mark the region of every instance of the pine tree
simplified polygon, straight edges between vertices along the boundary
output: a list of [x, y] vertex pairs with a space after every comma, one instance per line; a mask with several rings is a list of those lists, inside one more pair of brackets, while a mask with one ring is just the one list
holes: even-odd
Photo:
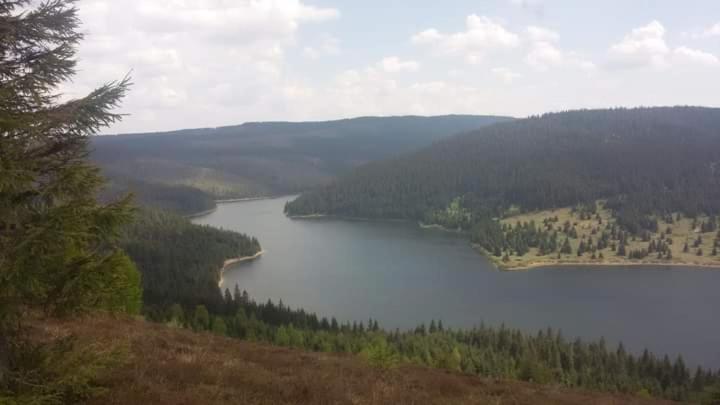
[[[9, 361], [11, 341], [21, 327], [23, 309], [37, 309], [51, 315], [65, 315], [98, 308], [137, 313], [141, 304], [140, 275], [132, 262], [117, 246], [117, 231], [132, 218], [128, 198], [108, 205], [99, 204], [95, 196], [104, 183], [99, 170], [86, 161], [88, 137], [122, 117], [111, 112], [127, 92], [128, 79], [103, 85], [84, 98], [61, 102], [58, 87], [75, 75], [75, 50], [82, 37], [73, 0], [50, 0], [41, 2], [14, 0], [0, 3], [0, 381]], [[42, 390], [46, 381], [25, 381], [26, 386], [35, 385]], [[57, 394], [59, 402], [64, 394]]]
[[568, 238], [566, 238], [562, 246], [560, 253], [565, 254], [570, 254], [572, 253], [572, 249]]
[[3, 173], [0, 177], [0, 223], [11, 224], [13, 230], [0, 234], [0, 311], [5, 317], [17, 308], [16, 304], [40, 307], [49, 313], [60, 314], [101, 306], [114, 293], [113, 277], [126, 273], [123, 278], [134, 277], [132, 266], [120, 257], [125, 255], [116, 248], [116, 230], [132, 216], [127, 199], [108, 205], [99, 205], [95, 196], [104, 183], [99, 170], [86, 161], [88, 137], [122, 117], [111, 112], [125, 94], [129, 84], [127, 80], [102, 86], [84, 98], [58, 103], [57, 87], [72, 77], [75, 71], [75, 48], [81, 39], [76, 12], [69, 0], [48, 1], [22, 14], [21, 8], [32, 4], [26, 0], [0, 4], [0, 24], [4, 32], [0, 39], [0, 160]]
[[617, 252], [617, 256], [624, 256], [626, 255], [626, 251], [625, 244], [621, 242], [618, 247]]
[[582, 240], [579, 245], [577, 251], [577, 255], [578, 257], [582, 256], [585, 252], [585, 242], [586, 241]]

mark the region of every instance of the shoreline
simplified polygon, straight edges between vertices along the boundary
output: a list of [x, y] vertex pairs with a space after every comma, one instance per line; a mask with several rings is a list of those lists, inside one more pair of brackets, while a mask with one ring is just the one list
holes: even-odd
[[453, 229], [445, 227], [439, 224], [426, 224], [419, 220], [418, 225], [420, 229], [428, 229], [439, 230], [445, 232], [459, 234], [467, 234], [468, 232], [458, 228], [459, 229]]
[[528, 271], [535, 269], [558, 267], [656, 267], [686, 267], [701, 270], [720, 270], [720, 262], [716, 263], [676, 262], [631, 261], [624, 262], [616, 261], [571, 261], [573, 260], [550, 262], [547, 261], [537, 262], [530, 261], [521, 265], [507, 265], [501, 262], [501, 259], [496, 258], [478, 246], [471, 244], [471, 246], [476, 252], [484, 257], [494, 266], [501, 271], [515, 272]]
[[256, 197], [249, 197], [239, 198], [223, 199], [215, 200], [216, 205], [217, 204], [221, 204], [239, 202], [254, 201], [272, 199], [283, 197], [284, 196], [260, 196]]
[[351, 221], [374, 222], [401, 223], [406, 223], [411, 222], [411, 220], [405, 219], [373, 218], [354, 217], [334, 215], [320, 214], [296, 215], [289, 215], [285, 214], [286, 217], [293, 220], [298, 219], [323, 219], [321, 218], [344, 220]]
[[508, 267], [497, 264], [494, 260], [490, 260], [499, 270], [512, 272], [515, 271], [528, 271], [541, 268], [562, 267], [683, 267], [692, 268], [698, 270], [720, 270], [720, 263], [716, 264], [693, 263], [677, 262], [673, 263], [653, 262], [629, 262], [625, 263], [619, 262], [568, 262], [546, 263], [530, 263], [526, 265]]
[[217, 211], [217, 206], [213, 208], [208, 210], [186, 215], [182, 216], [187, 219], [191, 219], [211, 214]]
[[265, 250], [261, 250], [255, 254], [251, 256], [246, 256], [233, 258], [225, 260], [225, 261], [222, 267], [219, 271], [219, 276], [218, 287], [221, 289], [224, 282], [224, 274], [227, 269], [234, 264], [242, 262], [255, 260], [259, 258], [265, 254]]
[[182, 216], [187, 219], [192, 219], [208, 215], [213, 213], [218, 210], [218, 205], [223, 204], [227, 204], [241, 202], [246, 202], [264, 200], [268, 200], [280, 198], [293, 196], [294, 194], [289, 195], [269, 196], [251, 197], [243, 198], [229, 199], [213, 200], [216, 206], [211, 209]]

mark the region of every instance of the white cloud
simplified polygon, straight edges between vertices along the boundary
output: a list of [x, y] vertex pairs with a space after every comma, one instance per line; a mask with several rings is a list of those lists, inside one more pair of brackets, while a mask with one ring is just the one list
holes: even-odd
[[529, 53], [526, 58], [526, 62], [533, 68], [540, 71], [545, 71], [551, 68], [556, 67], [576, 68], [588, 71], [595, 69], [595, 64], [582, 58], [574, 53], [566, 52], [560, 49], [553, 44], [548, 42], [540, 41], [534, 43]]
[[[81, 0], [77, 3], [86, 36], [79, 49], [79, 73], [75, 82], [62, 87], [68, 97], [78, 97], [104, 82], [121, 78], [132, 69], [134, 86], [123, 104], [122, 112], [131, 114], [124, 122], [113, 128], [112, 132], [220, 125], [238, 123], [238, 106], [243, 108], [244, 116], [261, 119], [278, 110], [277, 102], [293, 92], [288, 77], [286, 55], [288, 49], [298, 45], [300, 27], [339, 18], [340, 12], [335, 9], [308, 5], [305, 0]], [[328, 35], [318, 43], [306, 47], [306, 53], [329, 54], [339, 52], [338, 41]]]
[[561, 51], [553, 45], [547, 42], [537, 42], [533, 47], [526, 59], [529, 65], [540, 70], [545, 70], [551, 66], [557, 66], [562, 64], [564, 58]]
[[466, 18], [466, 31], [449, 34], [444, 34], [433, 28], [422, 31], [412, 37], [412, 42], [417, 45], [429, 46], [441, 53], [456, 54], [463, 54], [469, 63], [478, 63], [484, 58], [486, 54], [493, 51], [510, 49], [518, 47], [521, 41], [518, 35], [508, 30], [500, 23], [488, 17], [472, 14]]
[[673, 54], [674, 59], [681, 62], [693, 63], [713, 67], [720, 66], [720, 58], [710, 53], [682, 46], [674, 49]]
[[377, 64], [379, 68], [389, 73], [408, 72], [415, 72], [420, 69], [420, 65], [418, 62], [411, 60], [402, 60], [397, 57], [393, 56], [391, 57], [387, 57], [383, 59]]
[[[665, 69], [680, 64], [687, 65], [720, 66], [720, 59], [716, 56], [707, 52], [683, 46], [671, 48], [665, 40], [666, 29], [659, 21], [653, 21], [645, 26], [633, 29], [630, 34], [626, 35], [622, 41], [614, 45], [610, 49], [611, 65], [618, 67], [626, 67], [630, 68], [647, 67]], [[712, 27], [705, 32], [712, 32]]]
[[[720, 66], [716, 48], [671, 43], [663, 25], [656, 21], [627, 33], [608, 33], [604, 40], [615, 45], [607, 48], [566, 49], [562, 42], [576, 34], [580, 44], [590, 34], [563, 24], [560, 32], [541, 26], [513, 25], [513, 16], [522, 15], [524, 11], [512, 7], [507, 21], [470, 14], [456, 30], [431, 28], [417, 33], [405, 47], [397, 47], [397, 37], [352, 55], [341, 47], [340, 38], [358, 47], [357, 36], [341, 24], [324, 24], [340, 17], [339, 10], [311, 5], [318, 0], [78, 0], [86, 38], [81, 44], [77, 79], [61, 88], [69, 96], [80, 96], [102, 82], [121, 78], [132, 69], [134, 85], [121, 111], [132, 115], [108, 132], [144, 131], [235, 124], [245, 121], [280, 120], [312, 120], [367, 115], [468, 113], [523, 115], [557, 109], [649, 104], [718, 104], [714, 95], [720, 92], [720, 82], [711, 77]], [[590, 61], [608, 57], [615, 66], [663, 66], [652, 74], [639, 70], [602, 69]], [[506, 0], [526, 9], [541, 8], [546, 2], [531, 0]], [[416, 57], [427, 49], [431, 56], [445, 55], [452, 58]], [[299, 58], [317, 59], [323, 63], [297, 63]], [[713, 26], [696, 33], [713, 36]], [[593, 72], [593, 81], [588, 78], [584, 72]], [[328, 57], [344, 53], [347, 58]], [[464, 64], [487, 64], [482, 68]], [[346, 69], [349, 62], [358, 69]]]
[[491, 68], [491, 72], [505, 83], [510, 84], [516, 80], [522, 77], [522, 75], [511, 70], [507, 68], [501, 67], [497, 67], [492, 69]]
[[611, 46], [609, 53], [613, 64], [619, 67], [638, 67], [649, 66], [657, 68], [662, 68], [667, 66], [667, 62], [666, 58], [670, 50], [665, 40], [665, 27], [659, 22], [655, 20], [647, 25], [634, 29], [624, 37], [622, 41]]
[[303, 48], [303, 52], [305, 56], [311, 59], [317, 59], [323, 56], [328, 55], [336, 55], [340, 54], [340, 40], [332, 36], [326, 36], [321, 39], [320, 43], [315, 46], [307, 46]]
[[704, 29], [695, 32], [689, 35], [694, 38], [705, 38], [716, 37], [720, 36], [720, 22]]
[[705, 36], [720, 36], [720, 22], [718, 22], [704, 31]]
[[293, 95], [300, 97], [295, 100], [298, 107], [292, 116], [305, 117], [309, 116], [336, 117], [344, 117], [370, 115], [396, 115], [411, 114], [430, 115], [456, 113], [503, 113], [494, 102], [497, 102], [484, 87], [467, 85], [460, 80], [455, 81], [430, 79], [406, 82], [395, 75], [373, 66], [367, 68], [346, 70], [311, 91], [301, 91], [293, 88]]
[[528, 39], [530, 43], [530, 49], [525, 59], [526, 63], [534, 69], [540, 71], [546, 71], [552, 68], [564, 67], [565, 68], [575, 68], [588, 71], [595, 69], [594, 63], [584, 59], [575, 53], [564, 51], [555, 44], [559, 42], [560, 36], [557, 32], [543, 27], [535, 26], [529, 26], [526, 30]]
[[528, 26], [527, 29], [527, 33], [531, 41], [555, 42], [559, 40], [559, 34], [552, 30], [546, 28], [535, 26]]

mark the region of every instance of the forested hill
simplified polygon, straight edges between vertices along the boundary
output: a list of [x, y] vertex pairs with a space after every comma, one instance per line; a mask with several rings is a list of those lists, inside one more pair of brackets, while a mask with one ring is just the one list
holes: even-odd
[[[119, 178], [124, 183], [151, 185], [156, 184], [189, 186], [210, 194], [217, 199], [262, 196], [299, 192], [328, 182], [337, 175], [361, 164], [411, 151], [453, 134], [474, 130], [483, 126], [512, 119], [506, 117], [454, 115], [434, 117], [367, 117], [334, 121], [294, 123], [286, 122], [248, 123], [238, 126], [157, 133], [93, 137], [91, 159], [103, 168], [104, 174], [114, 180]], [[148, 189], [141, 187], [138, 193], [142, 193]]]
[[218, 287], [219, 273], [226, 259], [251, 256], [261, 251], [259, 240], [243, 234], [193, 224], [183, 218], [162, 211], [145, 209], [140, 211], [135, 221], [122, 230], [119, 246], [132, 258], [142, 275], [144, 312], [147, 317], [154, 318], [155, 312], [165, 310], [173, 304], [179, 304], [189, 307], [202, 304], [212, 310], [218, 310], [222, 305], [222, 294]]
[[608, 205], [622, 216], [643, 215], [653, 212], [717, 213], [720, 209], [720, 109], [688, 107], [628, 109], [588, 110], [554, 113], [495, 125], [447, 139], [409, 155], [364, 166], [326, 187], [303, 195], [286, 207], [289, 215], [330, 214], [358, 217], [422, 219], [460, 197], [462, 206], [472, 212], [485, 211], [498, 216], [513, 205], [527, 210], [574, 205], [609, 197]]
[[100, 200], [104, 202], [113, 201], [127, 194], [132, 193], [136, 204], [142, 207], [165, 210], [178, 215], [187, 216], [211, 211], [217, 207], [214, 198], [208, 193], [192, 187], [180, 185], [170, 185], [159, 183], [151, 183], [140, 180], [117, 177], [111, 177], [100, 195]]

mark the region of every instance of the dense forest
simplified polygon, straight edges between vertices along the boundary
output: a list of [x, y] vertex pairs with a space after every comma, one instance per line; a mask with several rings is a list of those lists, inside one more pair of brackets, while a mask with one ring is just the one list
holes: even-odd
[[210, 211], [216, 208], [215, 200], [210, 194], [189, 186], [177, 185], [168, 185], [160, 183], [150, 183], [138, 180], [133, 180], [117, 177], [108, 179], [108, 182], [100, 195], [100, 201], [111, 201], [125, 195], [132, 194], [134, 202], [140, 206], [164, 210], [176, 214], [186, 216]]
[[184, 305], [204, 305], [213, 310], [217, 310], [222, 307], [222, 296], [218, 288], [219, 272], [227, 259], [254, 255], [261, 250], [258, 240], [241, 234], [193, 224], [183, 218], [163, 211], [143, 209], [131, 224], [125, 226], [121, 235], [120, 245], [137, 266], [142, 276], [144, 312], [149, 315], [158, 308], [164, 308], [173, 303], [180, 303]]
[[294, 123], [284, 122], [248, 123], [237, 126], [168, 132], [96, 137], [92, 140], [92, 160], [100, 166], [107, 177], [140, 181], [150, 184], [183, 185], [204, 191], [216, 199], [251, 197], [295, 193], [328, 182], [337, 175], [366, 162], [389, 157], [420, 148], [445, 137], [509, 119], [504, 117], [455, 115], [434, 117], [368, 117], [335, 121]]
[[234, 292], [226, 289], [223, 309], [214, 313], [203, 306], [185, 307], [176, 304], [164, 312], [158, 320], [200, 331], [208, 330], [221, 335], [316, 351], [349, 353], [358, 354], [377, 367], [392, 367], [402, 362], [449, 369], [485, 376], [525, 380], [543, 384], [560, 384], [570, 387], [661, 397], [675, 400], [711, 403], [720, 399], [720, 373], [700, 368], [689, 370], [681, 356], [671, 360], [668, 356], [659, 357], [647, 351], [638, 356], [628, 353], [621, 343], [612, 349], [602, 339], [591, 342], [564, 339], [561, 332], [548, 329], [531, 335], [511, 328], [481, 325], [470, 330], [447, 330], [440, 321], [431, 321], [429, 325], [421, 325], [413, 330], [389, 332], [381, 329], [377, 321], [369, 319], [367, 323], [338, 323], [336, 319], [319, 318], [314, 314], [292, 309], [280, 302], [257, 303], [235, 286]]
[[[573, 111], [549, 114], [485, 127], [474, 132], [455, 136], [403, 157], [368, 164], [326, 186], [304, 194], [285, 208], [289, 215], [325, 214], [358, 217], [415, 219], [433, 222], [451, 216], [443, 215], [457, 201], [467, 213], [460, 227], [468, 229], [488, 218], [502, 217], [512, 210], [524, 212], [548, 208], [594, 204], [597, 199], [606, 199], [606, 205], [625, 229], [640, 232], [654, 224], [651, 216], [682, 212], [688, 215], [715, 214], [720, 211], [720, 172], [716, 169], [720, 159], [720, 109], [685, 107]], [[455, 226], [456, 217], [448, 225]]]

